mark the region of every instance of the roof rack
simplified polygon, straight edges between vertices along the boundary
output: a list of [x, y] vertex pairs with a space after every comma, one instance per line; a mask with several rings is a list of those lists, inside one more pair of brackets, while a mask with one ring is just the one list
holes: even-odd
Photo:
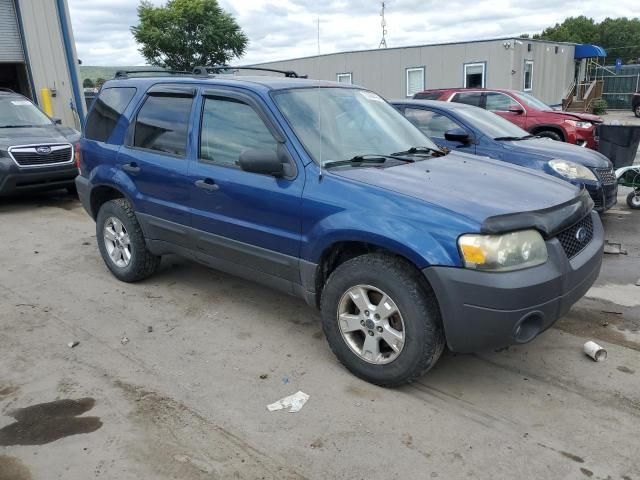
[[307, 75], [298, 75], [295, 71], [289, 70], [283, 70], [258, 67], [243, 67], [223, 65], [217, 65], [213, 66], [198, 66], [193, 69], [193, 74], [203, 76], [207, 76], [211, 73], [219, 73], [223, 70], [240, 70], [263, 71], [283, 74], [286, 78], [307, 78]]
[[136, 70], [117, 70], [114, 76], [114, 79], [122, 79], [131, 78], [131, 74], [146, 73], [164, 74], [175, 75], [192, 75], [192, 72], [185, 71], [171, 70], [147, 69], [138, 69]]
[[15, 93], [12, 89], [5, 87], [0, 87], [0, 92]]

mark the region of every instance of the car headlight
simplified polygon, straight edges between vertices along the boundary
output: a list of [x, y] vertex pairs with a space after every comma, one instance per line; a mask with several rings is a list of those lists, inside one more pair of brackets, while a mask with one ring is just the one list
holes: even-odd
[[591, 128], [594, 125], [590, 122], [586, 121], [566, 120], [564, 122], [576, 128], [587, 129]]
[[551, 160], [548, 164], [555, 172], [564, 177], [571, 180], [582, 180], [597, 181], [597, 178], [591, 170], [584, 166], [571, 161], [561, 160]]
[[463, 261], [466, 268], [485, 271], [498, 272], [512, 271], [531, 267], [545, 263], [548, 258], [547, 248], [543, 238], [537, 230], [524, 230], [515, 232], [497, 235], [466, 234], [459, 237], [458, 244]]

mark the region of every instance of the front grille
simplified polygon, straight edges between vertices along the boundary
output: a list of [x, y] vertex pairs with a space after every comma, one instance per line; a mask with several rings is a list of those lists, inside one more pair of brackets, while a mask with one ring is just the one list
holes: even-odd
[[73, 162], [73, 150], [71, 145], [66, 145], [42, 145], [14, 147], [9, 149], [9, 153], [17, 164], [21, 167], [31, 167], [46, 166]]
[[557, 237], [569, 259], [573, 258], [589, 244], [593, 237], [593, 222], [590, 214], [577, 223], [558, 234]]
[[608, 185], [615, 184], [617, 181], [615, 173], [613, 168], [599, 168], [595, 170], [598, 177], [604, 185]]

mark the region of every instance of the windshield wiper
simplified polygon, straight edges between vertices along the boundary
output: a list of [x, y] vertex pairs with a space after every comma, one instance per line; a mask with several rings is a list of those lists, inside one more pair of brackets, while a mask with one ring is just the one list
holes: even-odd
[[518, 136], [520, 137], [514, 136], [510, 136], [498, 137], [494, 138], [494, 140], [499, 141], [516, 141], [529, 139], [535, 137], [535, 135], [526, 135], [524, 136]]
[[384, 163], [389, 159], [403, 161], [411, 164], [414, 160], [395, 156], [395, 154], [390, 155], [378, 154], [364, 154], [362, 155], [356, 155], [350, 159], [344, 160], [330, 161], [323, 164], [323, 168], [328, 168], [347, 165], [356, 166], [360, 166], [364, 163], [372, 163], [376, 164], [380, 163]]
[[391, 155], [395, 157], [405, 155], [418, 155], [429, 154], [435, 156], [442, 156], [447, 154], [444, 151], [430, 147], [422, 146], [417, 147], [412, 147], [405, 151], [394, 153]]
[[33, 125], [2, 125], [0, 128], [26, 128], [33, 127]]

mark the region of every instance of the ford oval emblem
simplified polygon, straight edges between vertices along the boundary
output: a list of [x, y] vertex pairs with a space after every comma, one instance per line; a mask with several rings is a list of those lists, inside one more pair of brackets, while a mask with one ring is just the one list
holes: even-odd
[[588, 237], [588, 232], [586, 228], [582, 227], [579, 227], [575, 234], [575, 237], [578, 242], [582, 244], [586, 242]]
[[40, 146], [36, 148], [36, 152], [41, 155], [47, 155], [51, 153], [51, 147], [47, 146]]

